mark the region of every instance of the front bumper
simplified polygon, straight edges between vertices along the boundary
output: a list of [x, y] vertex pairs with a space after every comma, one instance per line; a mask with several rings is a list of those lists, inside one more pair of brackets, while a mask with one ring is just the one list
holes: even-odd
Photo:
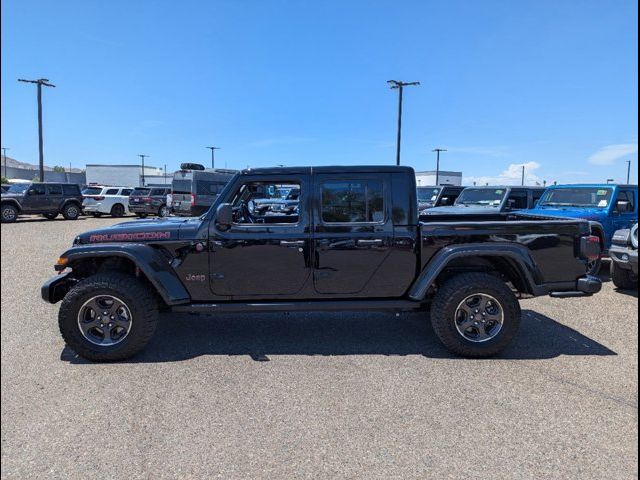
[[44, 301], [54, 304], [61, 300], [75, 284], [78, 281], [69, 277], [69, 273], [62, 273], [51, 278], [44, 283], [41, 288], [41, 296]]
[[630, 248], [616, 245], [614, 245], [609, 249], [609, 254], [611, 261], [616, 263], [616, 265], [623, 269], [632, 271], [636, 276], [638, 273], [638, 251]]

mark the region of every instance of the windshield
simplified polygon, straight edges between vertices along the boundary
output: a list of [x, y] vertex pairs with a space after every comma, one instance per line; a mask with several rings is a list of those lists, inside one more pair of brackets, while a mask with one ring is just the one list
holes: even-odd
[[610, 205], [613, 192], [612, 188], [586, 187], [570, 187], [568, 188], [553, 188], [549, 190], [544, 194], [539, 203], [540, 206], [575, 207], [598, 208], [606, 208]]
[[23, 193], [29, 186], [29, 184], [12, 184], [5, 193], [12, 193], [16, 194]]
[[439, 193], [441, 189], [436, 187], [417, 187], [417, 197], [419, 202], [435, 202]]
[[467, 188], [459, 196], [455, 203], [457, 205], [477, 205], [493, 207], [498, 207], [501, 205], [507, 190], [498, 188], [498, 189], [485, 188], [481, 189]]
[[85, 195], [98, 195], [102, 192], [102, 188], [100, 187], [88, 187], [83, 190], [82, 189], [82, 194]]
[[191, 180], [178, 180], [174, 179], [172, 183], [172, 190], [174, 194], [191, 194], [192, 183]]
[[145, 196], [149, 195], [150, 191], [150, 189], [148, 188], [141, 188], [137, 187], [139, 188], [134, 188], [133, 193], [132, 191], [131, 196]]

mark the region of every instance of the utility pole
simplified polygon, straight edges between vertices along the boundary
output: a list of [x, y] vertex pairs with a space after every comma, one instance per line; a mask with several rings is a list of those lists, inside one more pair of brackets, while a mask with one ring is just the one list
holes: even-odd
[[34, 80], [18, 79], [19, 83], [20, 82], [37, 84], [38, 122], [39, 146], [39, 178], [41, 182], [44, 181], [44, 165], [43, 142], [42, 106], [42, 86], [55, 87], [55, 85], [51, 84], [48, 79], [41, 78], [41, 79]]
[[141, 158], [142, 172], [141, 182], [143, 187], [145, 186], [145, 166], [144, 162], [146, 157], [149, 157], [149, 155], [143, 154], [139, 154], [137, 155]]
[[402, 116], [403, 94], [403, 88], [406, 86], [416, 86], [420, 85], [420, 82], [405, 82], [394, 80], [388, 80], [387, 83], [391, 85], [391, 89], [399, 89], [398, 104], [398, 111], [397, 134], [397, 144], [396, 161], [396, 165], [400, 165], [401, 136]]
[[7, 171], [7, 158], [6, 151], [10, 149], [11, 148], [2, 147], [4, 164], [4, 177], [7, 178], [8, 178]]
[[205, 147], [211, 150], [211, 163], [212, 167], [210, 168], [214, 169], [215, 167], [214, 154], [215, 150], [220, 149], [220, 147], [211, 146], [207, 147]]
[[526, 185], [525, 184], [525, 172], [526, 166], [524, 165], [522, 165], [522, 186]]
[[631, 164], [631, 160], [627, 160], [628, 167], [627, 168], [627, 182], [625, 183], [629, 184], [630, 182], [630, 178]]
[[436, 148], [431, 151], [437, 153], [437, 158], [436, 179], [436, 187], [440, 186], [439, 185], [440, 167], [440, 152], [445, 152], [448, 150], [441, 148]]
[[164, 164], [164, 182], [165, 186], [167, 182], [167, 166], [168, 165]]

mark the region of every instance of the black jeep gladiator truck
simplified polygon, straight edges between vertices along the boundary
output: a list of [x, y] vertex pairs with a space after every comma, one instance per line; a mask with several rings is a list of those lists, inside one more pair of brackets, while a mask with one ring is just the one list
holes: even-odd
[[[369, 167], [312, 167], [245, 170], [234, 175], [210, 209], [199, 218], [174, 218], [129, 222], [80, 234], [54, 265], [59, 274], [42, 285], [42, 297], [51, 304], [62, 300], [59, 312], [59, 326], [65, 342], [82, 357], [99, 361], [126, 359], [141, 350], [153, 336], [159, 311], [203, 313], [306, 311], [406, 311], [430, 309], [435, 333], [449, 350], [465, 357], [486, 357], [496, 354], [514, 338], [520, 322], [519, 298], [544, 295], [565, 296], [589, 295], [600, 291], [601, 281], [585, 274], [587, 262], [600, 254], [600, 244], [585, 220], [531, 219], [525, 215], [500, 213], [467, 222], [462, 215], [454, 221], [419, 222], [414, 171], [406, 167], [373, 166]], [[282, 183], [300, 188], [299, 207], [296, 215], [256, 217], [248, 206], [255, 194]]]

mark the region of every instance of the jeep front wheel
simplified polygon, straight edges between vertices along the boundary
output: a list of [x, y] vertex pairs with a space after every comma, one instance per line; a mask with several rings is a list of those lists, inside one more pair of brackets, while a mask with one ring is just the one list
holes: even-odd
[[67, 220], [77, 220], [80, 215], [80, 209], [76, 204], [70, 203], [72, 204], [67, 204], [63, 209], [62, 213], [64, 218]]
[[637, 290], [638, 286], [638, 279], [631, 270], [626, 270], [617, 265], [615, 261], [612, 260], [610, 270], [611, 279], [616, 287], [623, 290]]
[[519, 303], [514, 293], [503, 281], [491, 275], [482, 273], [459, 274], [445, 282], [438, 291], [431, 306], [431, 320], [434, 331], [443, 344], [452, 352], [465, 357], [480, 358], [493, 356], [507, 346], [517, 332], [520, 324], [521, 311]]
[[3, 223], [12, 223], [16, 221], [18, 216], [18, 209], [14, 205], [6, 204], [1, 207], [2, 212], [1, 221]]
[[154, 293], [141, 281], [135, 277], [117, 272], [95, 274], [81, 281], [67, 293], [62, 302], [59, 313], [59, 327], [66, 344], [80, 356], [93, 361], [111, 361], [127, 359], [142, 350], [146, 345], [155, 331], [158, 315], [158, 302]]

